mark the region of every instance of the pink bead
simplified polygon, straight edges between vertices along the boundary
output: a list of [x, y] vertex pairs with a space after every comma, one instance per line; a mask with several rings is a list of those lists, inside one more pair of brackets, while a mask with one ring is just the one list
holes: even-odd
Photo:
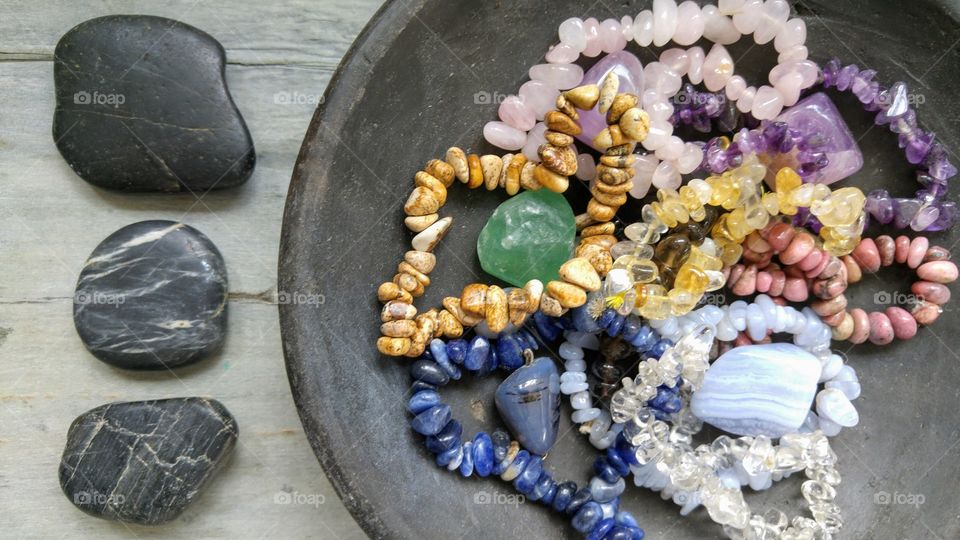
[[669, 69], [675, 73], [682, 75], [688, 72], [690, 61], [690, 57], [688, 53], [685, 49], [677, 48], [671, 48], [662, 52], [659, 59], [660, 63], [665, 65]]
[[921, 300], [939, 305], [944, 305], [950, 300], [951, 294], [950, 290], [945, 285], [937, 283], [925, 281], [917, 281], [911, 287], [911, 292]]
[[752, 294], [756, 291], [757, 271], [756, 267], [753, 264], [744, 269], [743, 273], [739, 277], [733, 285], [732, 290], [733, 294], [740, 296], [747, 296]]
[[542, 120], [547, 112], [554, 108], [556, 100], [559, 95], [559, 91], [544, 82], [535, 80], [531, 80], [523, 84], [520, 88], [518, 93], [525, 105], [532, 109], [537, 120]]
[[917, 268], [922, 262], [927, 250], [929, 247], [929, 240], [924, 237], [916, 237], [911, 241], [907, 259], [907, 265], [911, 268]]
[[602, 46], [599, 33], [600, 27], [599, 22], [594, 18], [588, 18], [584, 23], [584, 33], [586, 37], [586, 44], [582, 54], [590, 58], [598, 56], [602, 51]]
[[629, 16], [623, 16], [620, 22], [621, 34], [625, 42], [623, 47], [625, 47], [627, 42], [633, 40], [633, 18]]
[[749, 86], [742, 91], [739, 98], [737, 100], [737, 109], [743, 113], [747, 113], [751, 111], [753, 105], [757, 90], [754, 86]]
[[739, 40], [741, 35], [729, 17], [723, 16], [715, 6], [708, 4], [703, 7], [701, 11], [704, 18], [704, 38], [714, 43], [725, 45], [733, 44]]
[[732, 16], [734, 26], [739, 32], [746, 35], [752, 34], [760, 23], [763, 15], [763, 0], [747, 0], [739, 12]]
[[582, 180], [587, 181], [593, 180], [596, 175], [596, 163], [592, 155], [585, 153], [577, 155], [577, 168], [576, 177]]
[[784, 97], [779, 91], [772, 87], [764, 85], [758, 89], [754, 98], [751, 112], [756, 119], [761, 120], [770, 120], [779, 115], [783, 108], [784, 104]]
[[576, 61], [579, 57], [579, 52], [568, 45], [561, 43], [551, 48], [545, 56], [545, 60], [549, 63], [554, 64], [568, 64]]
[[798, 46], [802, 46], [805, 42], [807, 35], [807, 30], [805, 22], [801, 19], [797, 18], [793, 18], [786, 22], [774, 39], [774, 44], [775, 50], [781, 53], [791, 48]]
[[525, 104], [523, 99], [518, 96], [508, 96], [500, 105], [498, 112], [499, 118], [508, 125], [522, 131], [528, 131], [533, 128], [536, 122], [534, 110]]
[[619, 40], [622, 39], [621, 29], [618, 21], [611, 19], [606, 19], [599, 25], [599, 32], [601, 47], [602, 51], [608, 53], [613, 52]]
[[868, 315], [870, 323], [870, 329], [869, 338], [870, 342], [876, 345], [886, 345], [892, 342], [895, 336], [892, 324], [889, 318], [884, 313], [878, 312], [872, 312]]
[[526, 141], [522, 150], [525, 157], [529, 160], [535, 162], [539, 162], [540, 160], [538, 153], [538, 147], [546, 142], [545, 135], [546, 125], [542, 122], [535, 125], [527, 134]]
[[758, 292], [763, 293], [767, 293], [770, 289], [773, 279], [771, 274], [765, 271], [760, 271], [757, 275], [756, 288]]
[[912, 315], [919, 325], [929, 326], [935, 322], [942, 312], [942, 308], [938, 305], [925, 302], [914, 307], [912, 311]]
[[580, 66], [573, 64], [539, 64], [531, 67], [529, 71], [529, 76], [531, 80], [540, 80], [555, 89], [564, 90], [576, 87], [580, 83], [583, 78], [584, 72]]
[[809, 272], [818, 266], [824, 258], [822, 251], [815, 249], [798, 263], [798, 267], [805, 272]]
[[869, 338], [870, 332], [870, 322], [868, 314], [862, 309], [857, 308], [849, 310], [854, 322], [854, 327], [853, 334], [850, 336], [849, 341], [854, 344], [859, 344], [865, 342]]
[[733, 60], [726, 48], [716, 43], [705, 57], [703, 65], [703, 77], [705, 86], [712, 92], [716, 92], [722, 89], [733, 74], [734, 65]]
[[769, 74], [769, 82], [775, 85], [784, 76], [791, 73], [796, 73], [800, 75], [803, 88], [807, 88], [813, 85], [817, 80], [819, 68], [816, 63], [808, 60], [792, 61], [779, 64], [772, 69]]
[[586, 43], [586, 37], [584, 29], [584, 22], [578, 18], [571, 18], [566, 20], [559, 26], [558, 33], [559, 38], [562, 43], [567, 45], [579, 52], [585, 49]]
[[806, 257], [809, 253], [815, 249], [815, 243], [813, 237], [807, 233], [798, 233], [788, 247], [780, 255], [780, 260], [783, 265], [793, 265], [798, 263]]
[[881, 261], [877, 247], [872, 238], [864, 238], [858, 245], [852, 253], [853, 258], [863, 270], [870, 273], [874, 273], [878, 271], [881, 265]]
[[956, 280], [958, 276], [958, 269], [956, 264], [951, 261], [935, 261], [922, 264], [917, 269], [918, 276], [923, 280], [929, 281], [942, 284], [949, 284]]
[[874, 239], [876, 245], [881, 259], [881, 266], [883, 267], [890, 266], [895, 261], [895, 242], [893, 238], [887, 235], [881, 235]]
[[805, 272], [805, 277], [811, 278], [815, 278], [821, 276], [824, 272], [831, 261], [831, 257], [824, 252], [818, 250], [821, 254], [821, 258], [817, 265], [810, 270]]
[[899, 307], [890, 307], [885, 310], [886, 315], [890, 321], [894, 334], [897, 339], [903, 340], [910, 339], [916, 335], [918, 329], [917, 322], [909, 312]]
[[738, 100], [747, 87], [747, 84], [744, 78], [738, 75], [735, 75], [728, 80], [725, 87], [725, 92], [727, 99], [734, 101]]
[[799, 99], [803, 87], [801, 75], [797, 73], [788, 73], [778, 80], [774, 87], [780, 94], [783, 98], [783, 106], [788, 107], [795, 105]]
[[895, 261], [901, 264], [906, 263], [908, 258], [911, 243], [909, 237], [905, 236], [900, 236], [895, 239]]
[[777, 299], [783, 295], [786, 282], [786, 276], [781, 270], [768, 272], [771, 276], [772, 281], [767, 293]]
[[688, 77], [691, 83], [696, 85], [701, 83], [703, 78], [703, 73], [702, 71], [705, 54], [701, 47], [692, 47], [688, 52], [690, 59], [690, 65], [688, 71]]
[[689, 46], [696, 42], [703, 36], [705, 25], [705, 18], [702, 13], [701, 8], [697, 3], [691, 0], [688, 0], [681, 3], [678, 7], [677, 17], [678, 19], [678, 25], [673, 37], [673, 41], [678, 44], [684, 46]]
[[809, 296], [809, 291], [806, 281], [799, 278], [791, 277], [789, 278], [785, 278], [785, 283], [782, 295], [784, 298], [792, 302], [804, 302]]
[[730, 286], [737, 282], [745, 270], [745, 266], [742, 264], [737, 264], [727, 269], [726, 284]]
[[483, 129], [484, 138], [491, 144], [500, 148], [511, 151], [519, 150], [524, 147], [527, 137], [526, 133], [511, 126], [503, 122], [492, 121], [486, 124]]

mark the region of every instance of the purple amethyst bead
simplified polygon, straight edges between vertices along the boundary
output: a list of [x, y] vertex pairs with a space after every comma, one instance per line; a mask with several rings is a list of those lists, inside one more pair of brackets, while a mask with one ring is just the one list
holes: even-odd
[[949, 201], [937, 203], [938, 213], [938, 218], [924, 230], [933, 232], [946, 230], [950, 228], [955, 220], [957, 213], [957, 207], [956, 203]]
[[859, 72], [858, 66], [851, 64], [841, 69], [838, 74], [836, 80], [836, 86], [838, 90], [845, 91], [850, 88], [854, 81], [854, 79]]
[[[776, 120], [786, 122], [790, 128], [798, 133], [803, 143], [798, 142], [797, 146], [812, 151], [811, 157], [822, 153], [826, 158], [825, 162], [817, 157], [810, 160], [799, 158], [801, 162], [817, 161], [818, 166], [823, 165], [813, 180], [819, 183], [830, 184], [848, 177], [861, 169], [863, 165], [863, 156], [849, 128], [833, 103], [823, 92], [811, 95], [785, 111]], [[795, 168], [801, 163], [794, 163]]]
[[896, 203], [886, 190], [881, 189], [872, 191], [868, 194], [865, 204], [865, 210], [882, 224], [888, 224], [894, 220], [896, 211]]

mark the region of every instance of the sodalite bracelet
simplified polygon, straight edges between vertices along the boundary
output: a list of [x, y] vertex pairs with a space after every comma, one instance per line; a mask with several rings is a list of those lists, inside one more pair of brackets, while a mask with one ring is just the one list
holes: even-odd
[[[612, 448], [598, 458], [594, 466], [597, 473], [586, 487], [578, 489], [575, 482], [557, 482], [545, 468], [543, 458], [524, 449], [505, 432], [497, 429], [492, 435], [481, 431], [468, 441], [462, 441], [463, 426], [453, 418], [450, 407], [441, 402], [439, 388], [462, 376], [461, 368], [482, 377], [498, 367], [510, 373], [521, 366], [514, 364], [512, 356], [506, 362], [495, 351], [501, 350], [501, 346], [491, 346], [488, 339], [478, 335], [468, 349], [465, 340], [456, 340], [446, 343], [439, 339], [431, 341], [428, 353], [411, 365], [411, 375], [414, 380], [407, 408], [413, 416], [411, 427], [424, 437], [427, 449], [436, 456], [437, 465], [451, 471], [458, 471], [462, 477], [498, 475], [504, 481], [511, 482], [517, 491], [531, 501], [538, 501], [556, 511], [571, 516], [572, 526], [592, 540], [643, 540], [644, 533], [630, 513], [619, 509], [619, 496], [625, 488], [623, 477], [630, 471], [619, 450]], [[530, 332], [522, 330], [518, 339], [528, 352], [538, 347]], [[513, 337], [500, 335], [497, 343]]]

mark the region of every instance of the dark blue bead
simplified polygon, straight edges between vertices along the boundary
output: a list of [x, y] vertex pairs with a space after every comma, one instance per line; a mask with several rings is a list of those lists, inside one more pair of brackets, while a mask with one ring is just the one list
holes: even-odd
[[524, 349], [530, 349], [534, 351], [539, 349], [539, 344], [533, 334], [526, 329], [522, 329], [515, 334], [520, 341], [521, 345]]
[[509, 435], [507, 432], [498, 429], [493, 432], [491, 439], [494, 446], [494, 458], [496, 462], [503, 461], [506, 457], [511, 440]]
[[627, 527], [631, 527], [638, 528], [639, 526], [636, 520], [632, 514], [626, 511], [619, 511], [615, 517], [617, 524]]
[[468, 342], [463, 339], [454, 339], [447, 342], [446, 349], [447, 355], [451, 362], [458, 365], [462, 365], [465, 360], [469, 346]]
[[438, 388], [436, 386], [422, 381], [415, 381], [411, 386], [411, 394], [415, 394], [419, 392], [427, 390], [434, 391]]
[[608, 308], [602, 312], [601, 317], [597, 320], [597, 324], [603, 329], [607, 329], [610, 325], [618, 316], [615, 310]]
[[532, 495], [537, 497], [544, 505], [550, 505], [552, 502], [556, 492], [557, 486], [548, 471], [543, 470], [539, 479], [535, 485]]
[[491, 348], [488, 340], [481, 336], [475, 336], [471, 342], [463, 365], [467, 369], [473, 371], [479, 371], [485, 367], [488, 362], [489, 353]]
[[586, 305], [570, 310], [570, 318], [573, 323], [576, 330], [588, 333], [593, 333], [601, 329], [596, 320], [588, 312]]
[[619, 453], [615, 448], [607, 448], [606, 457], [611, 466], [613, 466], [620, 476], [627, 477], [630, 471], [626, 462], [624, 462]]
[[415, 415], [441, 403], [440, 396], [436, 391], [430, 390], [427, 390], [418, 392], [409, 399], [407, 407], [409, 411]]
[[567, 514], [572, 514], [578, 511], [583, 505], [592, 500], [592, 495], [589, 487], [584, 487], [574, 493], [565, 510]]
[[669, 348], [673, 346], [672, 340], [666, 339], [661, 339], [654, 344], [647, 352], [647, 356], [648, 355], [653, 358], [659, 358]]
[[501, 335], [497, 341], [496, 346], [497, 357], [501, 368], [512, 371], [522, 366], [524, 362], [522, 346], [516, 337], [508, 334], [509, 335]]
[[621, 332], [621, 337], [628, 342], [632, 341], [640, 331], [643, 326], [639, 319], [631, 316], [626, 319]]
[[461, 372], [459, 368], [452, 363], [449, 359], [446, 352], [446, 344], [440, 339], [435, 339], [430, 342], [430, 348], [434, 356], [434, 360], [452, 380], [459, 380], [461, 376]]
[[620, 334], [626, 319], [621, 315], [618, 314], [608, 326], [606, 331], [609, 337], [615, 337]]
[[557, 492], [554, 497], [552, 506], [555, 511], [560, 512], [564, 512], [577, 490], [577, 485], [573, 482], [567, 481], [558, 485]]
[[588, 533], [599, 523], [602, 518], [602, 510], [599, 504], [591, 501], [586, 503], [577, 511], [572, 520], [572, 524], [575, 529], [582, 533]]
[[617, 513], [619, 509], [620, 498], [619, 496], [607, 502], [603, 503], [599, 503], [602, 513], [603, 518], [613, 518]]
[[463, 457], [459, 469], [460, 474], [464, 477], [468, 477], [472, 475], [475, 468], [473, 459], [472, 442], [467, 441], [463, 446]]
[[559, 326], [562, 331], [567, 330], [576, 330], [575, 326], [572, 320], [569, 316], [560, 316], [562, 317], [551, 319]]
[[413, 420], [411, 424], [413, 429], [418, 433], [425, 435], [434, 435], [440, 432], [443, 428], [451, 419], [451, 410], [449, 406], [445, 405], [438, 405], [418, 414]]
[[514, 486], [517, 491], [525, 495], [529, 495], [532, 491], [542, 472], [542, 458], [538, 456], [532, 456], [528, 461], [523, 471], [514, 481]]
[[418, 359], [433, 360], [433, 356], [431, 351], [430, 350], [428, 346], [424, 351]]
[[458, 445], [449, 450], [440, 454], [436, 458], [436, 462], [439, 467], [447, 467], [452, 462], [459, 458], [462, 454], [463, 450], [462, 446]]
[[636, 529], [626, 527], [618, 525], [611, 530], [606, 536], [604, 540], [633, 540]]
[[542, 340], [545, 342], [552, 342], [558, 339], [562, 333], [562, 329], [554, 323], [554, 322], [551, 318], [539, 311], [537, 311], [533, 316], [535, 327]]
[[587, 536], [587, 540], [603, 540], [606, 535], [614, 528], [616, 524], [614, 518], [602, 519], [590, 532], [591, 533]]
[[492, 439], [486, 432], [479, 432], [473, 439], [472, 449], [474, 468], [477, 475], [481, 477], [489, 476], [494, 466], [494, 451]]
[[636, 457], [633, 449], [629, 443], [621, 435], [617, 437], [616, 445], [616, 449], [623, 461], [631, 466], [640, 464]]
[[442, 386], [448, 383], [450, 379], [448, 374], [436, 363], [432, 361], [420, 359], [413, 363], [411, 369], [411, 375], [414, 380], [422, 381], [431, 384]]
[[487, 375], [497, 369], [500, 363], [497, 352], [496, 348], [495, 343], [491, 343], [490, 353], [487, 364], [483, 367], [485, 368], [477, 374], [482, 377]]
[[461, 443], [462, 426], [459, 421], [452, 418], [443, 428], [440, 432], [435, 435], [427, 437], [425, 443], [428, 450], [437, 454], [447, 451]]
[[662, 386], [657, 388], [657, 395], [653, 399], [649, 401], [649, 405], [655, 408], [660, 408], [674, 395], [665, 387]]
[[593, 468], [597, 475], [606, 482], [610, 484], [616, 483], [620, 476], [614, 467], [610, 464], [606, 458], [601, 456], [594, 461]]
[[657, 342], [658, 338], [657, 334], [648, 326], [643, 326], [636, 335], [630, 342], [640, 352], [648, 351]]
[[547, 492], [543, 496], [540, 500], [541, 503], [547, 506], [551, 506], [552, 504], [558, 489], [557, 483], [551, 481], [550, 486]]

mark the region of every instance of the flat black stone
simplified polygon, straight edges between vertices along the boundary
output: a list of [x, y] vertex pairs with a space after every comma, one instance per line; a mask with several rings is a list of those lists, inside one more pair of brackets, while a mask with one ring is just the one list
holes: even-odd
[[74, 27], [61, 38], [55, 50], [54, 74], [56, 106], [53, 122], [53, 139], [64, 158], [79, 176], [98, 187], [129, 191], [201, 192], [238, 186], [247, 180], [255, 167], [254, 145], [245, 123], [230, 94], [224, 78], [225, 50], [213, 37], [193, 27], [171, 19], [137, 15], [115, 15], [88, 20]]
[[225, 336], [227, 315], [227, 272], [222, 256], [209, 238], [190, 226], [170, 221], [144, 221], [127, 226], [113, 233], [95, 248], [80, 274], [74, 298], [74, 322], [79, 335], [90, 352], [100, 360], [119, 367], [134, 369], [162, 369], [192, 363], [220, 349]]
[[106, 404], [81, 414], [71, 425], [59, 469], [59, 479], [62, 490], [71, 502], [86, 513], [105, 519], [151, 525], [167, 522], [177, 517], [195, 499], [231, 453], [238, 435], [237, 421], [222, 404], [215, 400], [192, 397], [149, 401]]

